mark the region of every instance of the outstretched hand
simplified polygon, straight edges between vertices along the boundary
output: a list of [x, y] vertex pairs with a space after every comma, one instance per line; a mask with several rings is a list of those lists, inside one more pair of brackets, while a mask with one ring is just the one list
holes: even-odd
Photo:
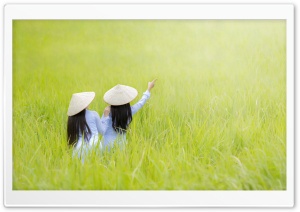
[[148, 82], [148, 90], [150, 93], [150, 91], [155, 85], [155, 83], [157, 79], [155, 79], [151, 82]]

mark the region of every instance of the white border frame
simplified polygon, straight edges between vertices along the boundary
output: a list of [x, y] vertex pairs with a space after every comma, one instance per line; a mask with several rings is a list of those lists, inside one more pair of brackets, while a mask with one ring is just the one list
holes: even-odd
[[[4, 206], [9, 207], [109, 207], [198, 207], [250, 207], [292, 207], [294, 203], [294, 5], [290, 4], [7, 4], [4, 8], [4, 129]], [[12, 21], [19, 19], [51, 19], [55, 20], [64, 19], [80, 19], [84, 20], [107, 19], [181, 19], [189, 20], [202, 19], [253, 19], [257, 20], [268, 19], [277, 19], [286, 20], [287, 49], [286, 72], [287, 123], [286, 128], [287, 135], [286, 139], [287, 143], [287, 189], [283, 191], [18, 191], [12, 189]]]

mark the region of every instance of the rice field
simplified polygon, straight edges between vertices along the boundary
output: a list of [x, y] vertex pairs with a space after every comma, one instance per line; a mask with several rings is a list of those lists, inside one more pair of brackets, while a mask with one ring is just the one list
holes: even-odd
[[[193, 20], [188, 21], [178, 20], [137, 20], [133, 21], [125, 20], [64, 21], [60, 20], [15, 20], [13, 26], [13, 190], [286, 190], [286, 22], [278, 20], [253, 21], [231, 20]], [[147, 88], [147, 82], [156, 78], [157, 82], [151, 93], [151, 97], [144, 107], [134, 116], [127, 135], [128, 145], [122, 151], [116, 147], [113, 151], [100, 153], [93, 150], [83, 164], [78, 158], [72, 158], [72, 151], [67, 145], [67, 109], [73, 92], [96, 91], [96, 96], [90, 107], [101, 115], [106, 105], [103, 99], [104, 93], [116, 84], [130, 85], [139, 91], [139, 95], [132, 103], [136, 102]]]

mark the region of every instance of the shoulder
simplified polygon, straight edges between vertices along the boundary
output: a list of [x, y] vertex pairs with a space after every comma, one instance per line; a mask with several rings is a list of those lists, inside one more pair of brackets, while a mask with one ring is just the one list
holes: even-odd
[[95, 117], [99, 117], [99, 115], [96, 111], [90, 110], [86, 110], [86, 113], [90, 115]]

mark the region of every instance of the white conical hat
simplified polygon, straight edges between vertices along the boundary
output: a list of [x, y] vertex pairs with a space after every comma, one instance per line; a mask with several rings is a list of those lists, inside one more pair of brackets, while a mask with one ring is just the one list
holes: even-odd
[[95, 92], [83, 92], [79, 93], [74, 93], [72, 96], [69, 106], [67, 114], [68, 116], [72, 116], [77, 114], [83, 110], [91, 103], [95, 96]]
[[123, 85], [118, 84], [109, 90], [105, 93], [103, 98], [105, 102], [111, 105], [117, 106], [126, 104], [132, 101], [138, 95], [138, 91], [136, 89], [129, 86]]

